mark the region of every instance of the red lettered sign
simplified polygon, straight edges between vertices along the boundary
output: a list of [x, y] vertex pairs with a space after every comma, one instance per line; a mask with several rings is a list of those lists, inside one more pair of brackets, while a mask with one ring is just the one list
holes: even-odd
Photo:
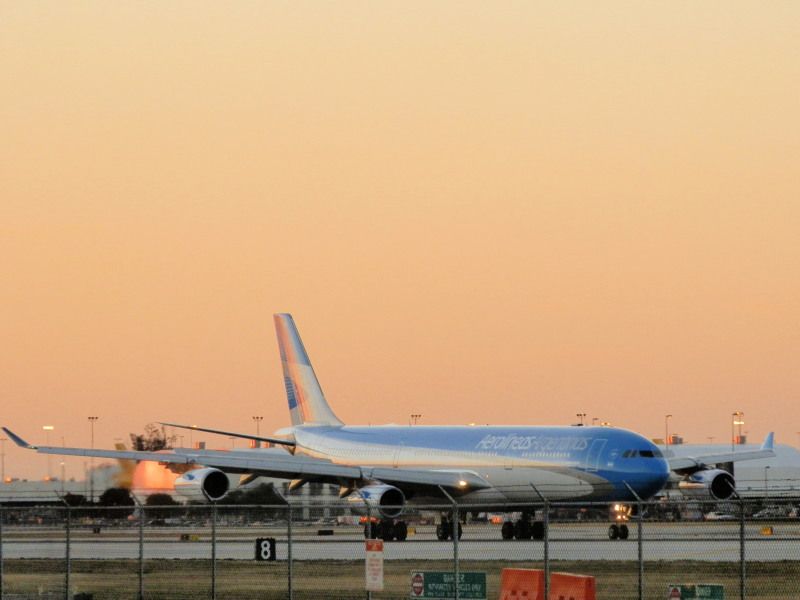
[[365, 563], [365, 589], [368, 591], [383, 591], [383, 540], [375, 539], [365, 540], [365, 548], [366, 552]]

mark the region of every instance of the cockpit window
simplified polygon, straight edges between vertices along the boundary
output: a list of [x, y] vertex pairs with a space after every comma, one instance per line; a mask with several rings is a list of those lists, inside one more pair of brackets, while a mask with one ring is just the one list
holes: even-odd
[[651, 450], [640, 450], [639, 455], [646, 458], [652, 458], [656, 457], [661, 458], [663, 456], [660, 450], [655, 448]]
[[622, 453], [622, 458], [633, 458], [637, 457], [650, 458], [658, 457], [659, 458], [663, 457], [662, 453], [656, 448], [650, 450], [627, 450]]

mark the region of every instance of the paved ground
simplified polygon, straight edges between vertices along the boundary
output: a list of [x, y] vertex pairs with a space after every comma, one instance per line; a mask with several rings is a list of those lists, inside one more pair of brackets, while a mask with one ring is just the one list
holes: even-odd
[[[645, 560], [695, 560], [716, 562], [739, 561], [739, 523], [685, 523], [644, 523], [643, 552]], [[637, 560], [636, 524], [630, 524], [631, 538], [626, 541], [609, 541], [606, 535], [607, 525], [602, 523], [555, 524], [551, 525], [549, 553], [552, 560]], [[335, 527], [334, 526], [295, 527], [292, 551], [295, 560], [350, 560], [364, 558], [363, 533], [359, 527]], [[501, 541], [497, 526], [468, 525], [458, 548], [460, 558], [468, 560], [543, 560], [544, 544], [539, 541]], [[150, 559], [199, 559], [211, 557], [210, 528], [175, 527], [150, 528], [145, 531], [144, 555]], [[746, 559], [752, 561], [800, 560], [800, 522], [780, 522], [776, 523], [749, 523], [746, 528]], [[73, 531], [70, 552], [73, 559], [138, 558], [138, 530], [135, 526], [123, 528], [103, 528], [99, 534], [80, 528]], [[65, 554], [64, 531], [58, 528], [6, 527], [3, 532], [3, 558], [63, 558]], [[278, 560], [286, 560], [288, 549], [285, 527], [219, 527], [218, 532], [217, 558], [223, 559], [253, 560], [256, 537], [275, 537], [278, 541]], [[433, 526], [420, 527], [406, 542], [386, 542], [385, 560], [408, 559], [450, 559], [453, 555], [453, 543], [436, 541]], [[316, 536], [319, 528], [333, 529], [333, 536]], [[765, 535], [761, 529], [766, 526], [773, 526], [773, 535]], [[181, 534], [192, 536], [190, 541], [180, 541]]]

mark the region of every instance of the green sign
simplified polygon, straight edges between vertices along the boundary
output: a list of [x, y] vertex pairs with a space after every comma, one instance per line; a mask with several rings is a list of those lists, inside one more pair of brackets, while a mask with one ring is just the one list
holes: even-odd
[[[411, 571], [410, 598], [433, 599], [452, 599], [456, 597], [454, 584], [455, 578], [454, 572], [424, 571]], [[460, 599], [486, 600], [486, 574], [482, 572], [460, 572], [458, 590]]]
[[724, 600], [724, 586], [717, 584], [670, 584], [668, 587], [667, 600], [694, 600], [698, 599], [709, 600]]

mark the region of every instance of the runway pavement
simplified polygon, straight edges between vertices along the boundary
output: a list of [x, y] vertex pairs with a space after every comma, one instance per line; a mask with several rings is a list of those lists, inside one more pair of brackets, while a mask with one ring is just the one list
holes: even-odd
[[[644, 523], [643, 552], [645, 560], [731, 562], [739, 561], [739, 523]], [[607, 523], [555, 523], [551, 526], [549, 553], [551, 560], [592, 560], [633, 561], [639, 557], [635, 523], [630, 524], [631, 538], [625, 541], [607, 540]], [[542, 541], [500, 541], [499, 528], [485, 525], [468, 525], [459, 544], [459, 557], [464, 560], [543, 561], [544, 545]], [[364, 555], [363, 529], [353, 527], [332, 527], [333, 535], [317, 536], [317, 527], [295, 527], [292, 552], [294, 560], [362, 560]], [[145, 530], [144, 555], [146, 559], [211, 559], [210, 529], [171, 527]], [[750, 522], [746, 528], [746, 558], [750, 561], [800, 560], [800, 523], [784, 522], [771, 524]], [[71, 532], [71, 559], [138, 559], [138, 528], [104, 529], [97, 535], [83, 528]], [[63, 559], [66, 551], [63, 529], [5, 528], [2, 551], [4, 559], [25, 558]], [[273, 537], [277, 538], [277, 558], [284, 561], [287, 556], [286, 530], [282, 527], [240, 528], [220, 527], [217, 532], [217, 559], [253, 560], [256, 537]], [[424, 526], [403, 542], [386, 542], [385, 560], [436, 559], [447, 560], [453, 557], [453, 542], [437, 541], [433, 526]], [[765, 535], [761, 530], [766, 524], [773, 527], [772, 535]], [[189, 535], [191, 541], [181, 541], [181, 534]]]

